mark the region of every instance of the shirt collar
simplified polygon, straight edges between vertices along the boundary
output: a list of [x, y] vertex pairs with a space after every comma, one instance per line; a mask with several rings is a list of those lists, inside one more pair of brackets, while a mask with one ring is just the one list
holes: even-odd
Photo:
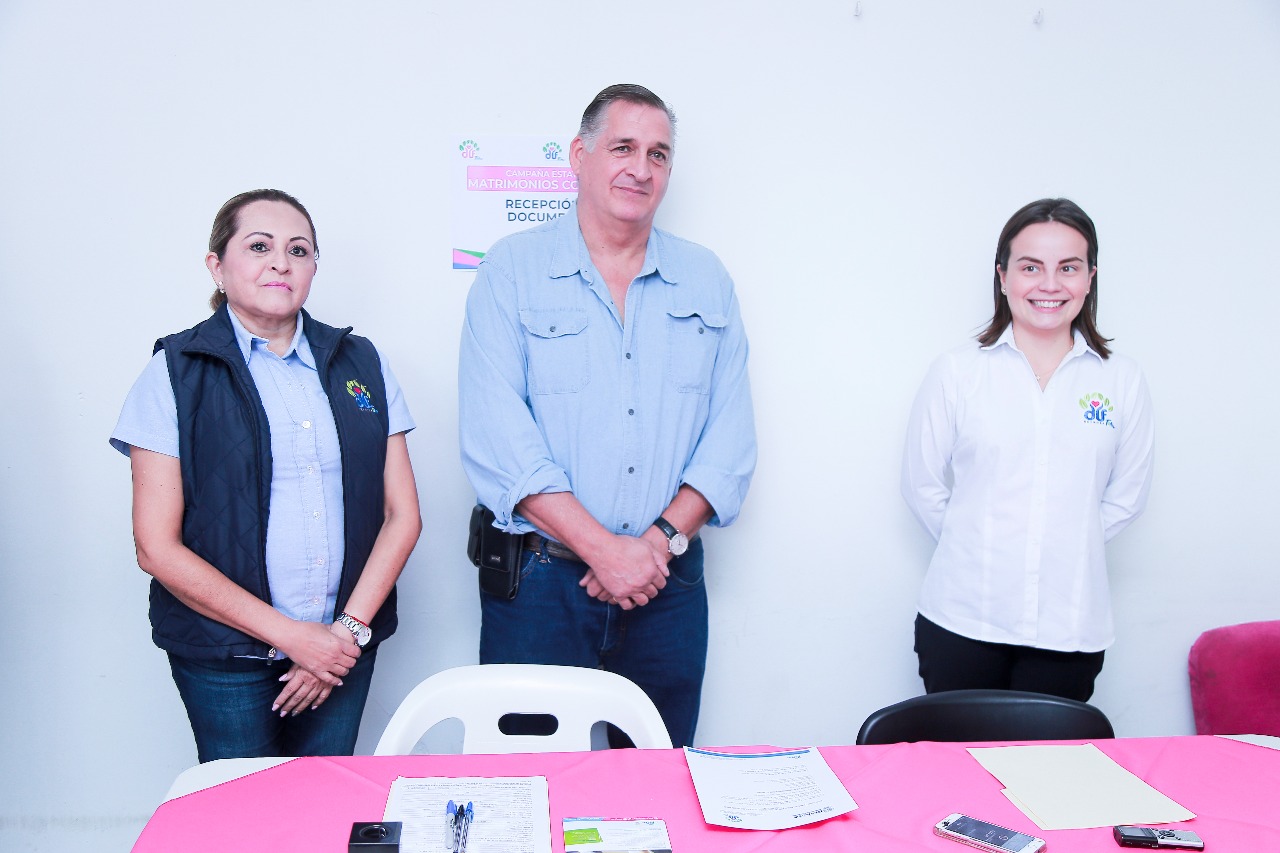
[[[572, 212], [559, 217], [555, 226], [556, 235], [549, 273], [551, 278], [560, 278], [580, 274], [589, 282], [593, 280], [594, 268], [577, 219], [577, 206], [575, 202]], [[645, 258], [638, 277], [643, 277], [656, 273], [667, 283], [676, 284], [679, 279], [679, 265], [678, 260], [668, 246], [669, 235], [656, 228], [652, 228], [647, 242]]]
[[[260, 342], [264, 348], [269, 343], [268, 339], [254, 334], [245, 327], [233, 310], [228, 307], [228, 314], [235, 336], [236, 342], [247, 365], [253, 354], [255, 342]], [[302, 313], [300, 311], [296, 318], [295, 334], [281, 359], [286, 359], [294, 353], [308, 367], [315, 369], [316, 365], [309, 343], [304, 333]]]
[[[1088, 345], [1082, 333], [1078, 329], [1073, 331], [1073, 346], [1065, 358], [1075, 358], [1087, 352], [1101, 360], [1101, 356]], [[993, 344], [981, 348], [985, 350], [994, 350], [1002, 345], [1007, 346], [1013, 351], [1021, 352], [1017, 346], [1014, 336], [1012, 323], [1010, 323]]]

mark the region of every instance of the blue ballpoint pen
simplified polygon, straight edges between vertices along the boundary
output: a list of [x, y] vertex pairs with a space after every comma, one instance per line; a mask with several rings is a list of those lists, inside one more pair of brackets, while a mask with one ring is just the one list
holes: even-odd
[[[466, 806], [462, 825], [461, 838], [458, 850], [458, 853], [465, 853], [470, 826], [474, 819], [473, 803], [469, 801]], [[459, 811], [462, 811], [460, 807]]]
[[449, 800], [446, 806], [446, 816], [443, 840], [445, 849], [451, 851], [455, 849], [456, 831], [456, 809], [454, 801]]

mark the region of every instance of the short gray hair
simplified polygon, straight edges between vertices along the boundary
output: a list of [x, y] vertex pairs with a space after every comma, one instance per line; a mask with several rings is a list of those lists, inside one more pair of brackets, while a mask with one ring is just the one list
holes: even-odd
[[677, 121], [673, 110], [660, 98], [650, 90], [637, 84], [616, 84], [606, 88], [596, 95], [587, 107], [583, 114], [578, 134], [588, 150], [593, 150], [599, 135], [603, 129], [604, 118], [608, 108], [613, 103], [619, 101], [653, 107], [662, 110], [667, 116], [671, 127], [672, 143], [674, 148]]

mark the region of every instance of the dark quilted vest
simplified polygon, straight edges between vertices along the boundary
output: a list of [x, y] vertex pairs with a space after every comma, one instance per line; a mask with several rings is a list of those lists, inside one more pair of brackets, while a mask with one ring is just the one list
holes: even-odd
[[[265, 554], [272, 465], [269, 426], [259, 395], [239, 347], [225, 305], [209, 319], [189, 330], [158, 340], [155, 351], [164, 348], [178, 412], [179, 448], [184, 497], [183, 544], [251, 593], [270, 603]], [[377, 351], [368, 340], [315, 321], [303, 310], [304, 329], [335, 419], [341, 448], [344, 499], [345, 553], [336, 605], [340, 613], [355, 586], [383, 523], [383, 479], [389, 426], [384, 383]], [[153, 579], [149, 598], [154, 643], [164, 650], [196, 659], [223, 659], [239, 655], [266, 656], [268, 645], [224, 624], [198, 614]], [[388, 638], [397, 626], [394, 588], [371, 623], [375, 642]], [[368, 389], [376, 413], [362, 407], [346, 386], [353, 379]]]

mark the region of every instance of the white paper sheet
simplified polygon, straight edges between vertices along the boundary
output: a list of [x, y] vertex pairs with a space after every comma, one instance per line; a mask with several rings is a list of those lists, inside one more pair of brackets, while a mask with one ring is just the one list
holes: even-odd
[[759, 754], [736, 754], [712, 752], [685, 747], [685, 753], [705, 821], [709, 824], [736, 828], [775, 830], [810, 824], [848, 813], [858, 807], [816, 748]]
[[1280, 737], [1269, 735], [1261, 735], [1242, 734], [1238, 735], [1221, 735], [1221, 737], [1273, 749], [1280, 750]]
[[383, 820], [403, 822], [400, 853], [443, 853], [446, 804], [450, 801], [473, 804], [474, 817], [467, 840], [467, 853], [552, 853], [547, 781], [545, 777], [436, 777], [422, 778], [400, 777], [392, 784]]
[[970, 754], [1005, 786], [1004, 794], [1043, 830], [1086, 828], [1127, 824], [1158, 824], [1188, 820], [1196, 816], [1122, 767], [1092, 744], [1077, 745], [1058, 745], [969, 748]]
[[564, 818], [563, 823], [565, 853], [671, 853], [671, 846], [665, 822], [657, 819]]

